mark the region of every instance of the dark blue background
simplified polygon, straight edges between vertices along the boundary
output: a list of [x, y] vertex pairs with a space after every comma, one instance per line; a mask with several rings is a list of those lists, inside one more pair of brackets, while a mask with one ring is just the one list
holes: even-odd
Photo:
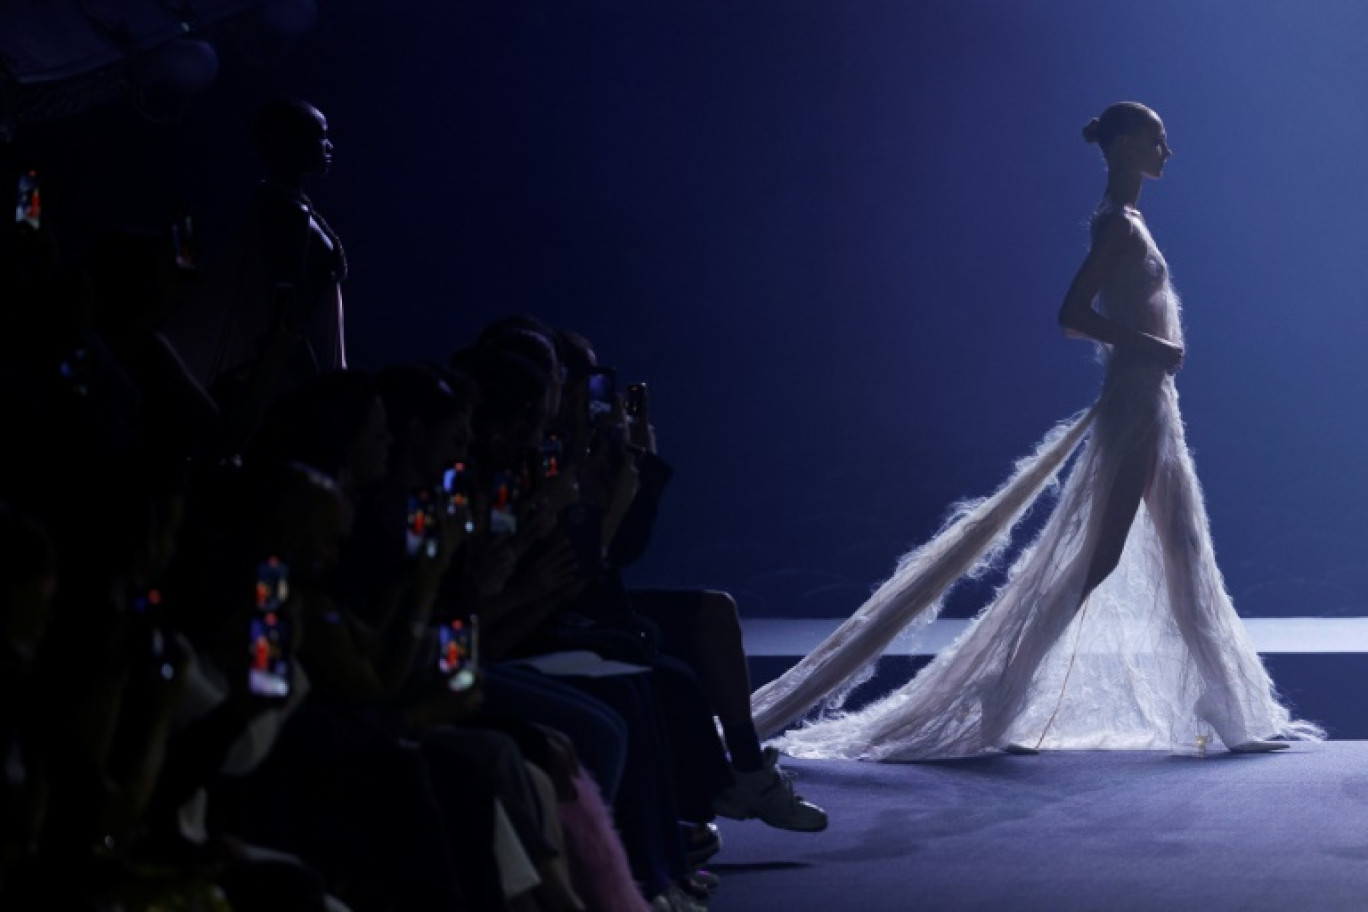
[[[1185, 301], [1189, 356], [1178, 382], [1224, 572], [1244, 615], [1364, 614], [1368, 431], [1364, 418], [1368, 216], [1365, 180], [1368, 6], [1357, 2], [923, 2], [629, 2], [461, 4], [414, 0], [403, 4], [332, 3], [310, 39], [251, 55], [225, 53], [223, 77], [178, 126], [146, 126], [120, 106], [32, 133], [67, 183], [51, 190], [52, 210], [147, 221], [169, 188], [201, 212], [208, 246], [226, 232], [255, 173], [244, 126], [258, 101], [277, 92], [306, 94], [328, 113], [337, 147], [335, 171], [312, 191], [346, 241], [354, 269], [347, 290], [353, 359], [362, 366], [444, 355], [496, 315], [524, 310], [584, 331], [626, 378], [650, 381], [663, 451], [679, 469], [653, 548], [634, 582], [730, 586], [751, 615], [845, 615], [900, 554], [934, 530], [952, 500], [988, 493], [1050, 426], [1092, 401], [1099, 371], [1088, 345], [1063, 339], [1054, 320], [1060, 298], [1087, 246], [1086, 221], [1106, 178], [1099, 154], [1080, 140], [1080, 126], [1115, 99], [1144, 100], [1164, 116], [1176, 157], [1140, 200]], [[976, 606], [974, 592], [955, 603], [960, 615]]]

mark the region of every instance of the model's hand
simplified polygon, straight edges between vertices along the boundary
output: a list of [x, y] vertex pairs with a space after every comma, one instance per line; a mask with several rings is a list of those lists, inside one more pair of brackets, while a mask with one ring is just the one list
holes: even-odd
[[1185, 354], [1185, 349], [1180, 345], [1161, 340], [1157, 355], [1161, 363], [1169, 375], [1174, 375], [1181, 369]]

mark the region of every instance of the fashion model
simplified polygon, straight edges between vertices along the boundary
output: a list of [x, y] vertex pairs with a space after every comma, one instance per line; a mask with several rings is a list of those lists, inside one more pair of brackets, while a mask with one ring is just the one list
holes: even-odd
[[[1107, 191], [1091, 220], [1091, 248], [1066, 295], [1058, 319], [1068, 335], [1098, 342], [1106, 366], [1101, 395], [1091, 408], [1054, 429], [995, 494], [959, 505], [937, 536], [901, 559], [897, 570], [851, 618], [788, 673], [754, 693], [754, 714], [761, 733], [776, 733], [823, 704], [816, 717], [774, 742], [791, 756], [899, 761], [970, 756], [1002, 750], [1030, 753], [1040, 749], [1156, 749], [1195, 753], [1218, 749], [1259, 753], [1288, 747], [1287, 739], [1324, 737], [1316, 725], [1291, 719], [1233, 607], [1216, 564], [1204, 504], [1184, 435], [1174, 378], [1184, 358], [1179, 301], [1170, 284], [1168, 268], [1137, 205], [1144, 180], [1160, 178], [1172, 154], [1161, 118], [1143, 104], [1115, 103], [1084, 127], [1084, 140], [1099, 145], [1108, 165]], [[1009, 545], [1012, 528], [1029, 508], [1058, 495], [1038, 537], [1017, 556], [1002, 587], [961, 637], [901, 688], [858, 712], [842, 712], [839, 705], [894, 637], [930, 623], [953, 582], [986, 566]]]

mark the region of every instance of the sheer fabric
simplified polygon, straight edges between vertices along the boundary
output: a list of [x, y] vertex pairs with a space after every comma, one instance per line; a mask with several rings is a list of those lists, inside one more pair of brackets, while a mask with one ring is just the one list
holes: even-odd
[[[338, 237], [305, 195], [265, 183], [259, 186], [247, 219], [199, 281], [193, 300], [170, 320], [166, 331], [189, 369], [207, 389], [227, 377], [243, 377], [256, 364], [270, 331], [280, 317], [278, 284], [285, 282], [296, 287], [304, 309], [301, 344], [290, 367], [295, 378], [347, 368], [342, 282], [346, 274], [346, 260]], [[268, 240], [299, 255], [299, 264], [270, 263]], [[288, 237], [292, 228], [299, 228], [297, 243]], [[279, 241], [283, 231], [288, 242]]]
[[[1324, 733], [1310, 723], [1293, 720], [1281, 702], [1230, 600], [1214, 556], [1203, 498], [1186, 442], [1173, 379], [1155, 361], [1103, 347], [1106, 369], [1101, 396], [1090, 409], [1054, 428], [995, 494], [957, 506], [940, 533], [901, 560], [894, 574], [840, 627], [792, 670], [753, 694], [753, 711], [761, 733], [774, 734], [817, 709], [816, 716], [773, 742], [791, 756], [899, 761], [972, 756], [1016, 744], [1047, 749], [1157, 749], [1195, 751], [1270, 737], [1321, 738]], [[938, 614], [944, 594], [957, 579], [980, 572], [1008, 549], [1013, 529], [1027, 511], [1054, 496], [1058, 499], [1037, 538], [1018, 555], [996, 596], [960, 637], [903, 687], [855, 713], [841, 709], [850, 691], [869, 676], [881, 651], [898, 636], [914, 636]], [[1134, 249], [1098, 295], [1101, 312], [1124, 325], [1181, 343], [1180, 304], [1168, 281], [1168, 269], [1137, 210], [1105, 207], [1094, 215], [1094, 234], [1103, 218], [1123, 219]], [[1098, 539], [1097, 516], [1115, 481], [1119, 464], [1138, 455], [1153, 467], [1146, 495], [1128, 535], [1118, 568], [1083, 601], [1082, 592]]]

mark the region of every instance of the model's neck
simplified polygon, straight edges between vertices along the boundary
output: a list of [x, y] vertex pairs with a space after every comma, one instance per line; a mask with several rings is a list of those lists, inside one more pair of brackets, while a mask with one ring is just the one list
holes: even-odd
[[269, 173], [267, 181], [283, 189], [299, 193], [303, 192], [303, 174], [292, 170], [284, 171], [273, 170]]
[[1122, 173], [1113, 170], [1109, 175], [1105, 194], [1105, 198], [1119, 207], [1135, 207], [1138, 202], [1144, 177], [1138, 172], [1128, 172]]

